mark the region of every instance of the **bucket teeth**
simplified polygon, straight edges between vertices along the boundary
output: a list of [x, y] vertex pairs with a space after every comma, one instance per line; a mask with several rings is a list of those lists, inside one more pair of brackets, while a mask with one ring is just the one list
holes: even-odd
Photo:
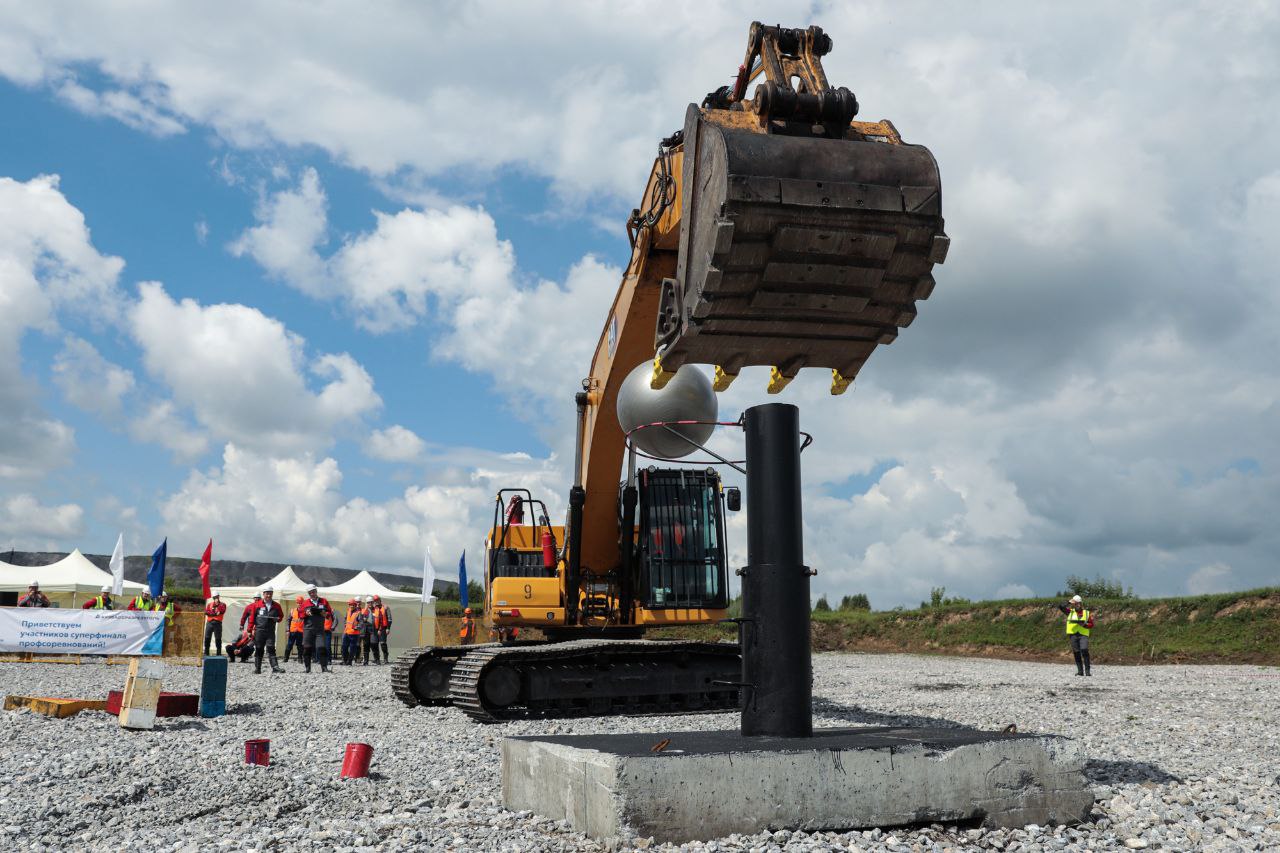
[[654, 358], [650, 387], [655, 390], [659, 390], [665, 387], [668, 382], [675, 376], [675, 372], [670, 372], [665, 370], [662, 365], [660, 356]]
[[853, 379], [843, 377], [839, 370], [832, 368], [832, 381], [830, 393], [833, 395], [842, 395], [850, 386], [853, 382]]
[[716, 365], [713, 386], [714, 391], [719, 392], [726, 391], [737, 377], [738, 373], [734, 372], [732, 373], [725, 371], [721, 365]]
[[766, 391], [770, 394], [779, 394], [792, 380], [794, 376], [784, 376], [777, 366], [771, 368], [770, 379]]

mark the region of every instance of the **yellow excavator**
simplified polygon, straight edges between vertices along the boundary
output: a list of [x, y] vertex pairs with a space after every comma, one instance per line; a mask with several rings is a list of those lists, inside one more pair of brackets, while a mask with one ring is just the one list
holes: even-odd
[[[734, 643], [642, 640], [645, 629], [723, 622], [729, 605], [724, 515], [741, 505], [737, 490], [724, 488], [714, 468], [638, 466], [636, 456], [671, 460], [702, 444], [715, 420], [714, 391], [726, 390], [744, 366], [770, 366], [768, 393], [777, 394], [806, 366], [830, 369], [832, 395], [845, 392], [877, 345], [891, 343], [935, 287], [931, 269], [947, 255], [938, 167], [927, 148], [904, 143], [890, 121], [857, 121], [858, 102], [850, 89], [830, 87], [820, 62], [833, 43], [820, 28], [790, 29], [754, 23], [735, 81], [688, 108], [683, 128], [662, 141], [642, 200], [627, 222], [632, 254], [576, 401], [578, 434], [566, 524], [553, 526], [546, 503], [524, 488], [499, 491], [485, 551], [485, 618], [502, 641], [479, 645], [415, 647], [399, 656], [392, 669], [393, 692], [407, 704], [454, 704], [481, 722], [524, 717], [708, 712], [738, 708], [742, 661]], [[547, 641], [521, 641], [516, 634], [524, 628], [538, 628]], [[714, 365], [713, 382], [691, 365]]]

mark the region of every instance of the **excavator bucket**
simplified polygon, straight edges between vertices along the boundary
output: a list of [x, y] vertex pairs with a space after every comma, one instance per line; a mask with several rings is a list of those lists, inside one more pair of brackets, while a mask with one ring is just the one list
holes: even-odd
[[869, 137], [836, 139], [767, 134], [708, 121], [704, 110], [691, 106], [685, 126], [680, 257], [676, 278], [665, 280], [656, 341], [662, 370], [673, 372], [686, 362], [713, 364], [722, 387], [745, 365], [775, 366], [771, 387], [783, 385], [802, 367], [833, 368], [833, 393], [853, 379], [877, 345], [890, 343], [916, 316], [915, 300], [928, 298], [933, 289], [932, 266], [945, 258], [949, 240], [943, 233], [940, 178], [935, 160], [926, 148]]
[[[816, 56], [830, 49], [830, 39], [818, 30], [781, 30], [756, 24], [747, 60], [780, 80], [757, 88], [755, 101], [742, 102], [747, 64], [736, 97], [722, 90], [709, 96], [702, 108], [690, 105], [684, 125], [679, 260], [675, 279], [664, 280], [656, 333], [655, 387], [686, 362], [716, 365], [717, 390], [723, 390], [744, 365], [773, 366], [769, 391], [777, 392], [803, 367], [832, 368], [832, 393], [842, 393], [878, 344], [888, 344], [916, 317], [915, 301], [927, 298], [934, 288], [933, 265], [944, 260], [950, 242], [943, 230], [940, 174], [932, 154], [924, 146], [904, 144], [891, 122], [852, 122], [858, 104], [848, 89], [829, 89]], [[793, 72], [809, 81], [793, 91], [784, 84]]]

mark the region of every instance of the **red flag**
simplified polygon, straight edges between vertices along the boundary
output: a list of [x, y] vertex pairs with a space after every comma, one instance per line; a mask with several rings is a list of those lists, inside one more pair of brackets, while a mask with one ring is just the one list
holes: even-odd
[[212, 540], [210, 539], [202, 557], [200, 565], [198, 570], [202, 581], [203, 597], [208, 600], [211, 596], [211, 591], [209, 577], [211, 563], [212, 547]]

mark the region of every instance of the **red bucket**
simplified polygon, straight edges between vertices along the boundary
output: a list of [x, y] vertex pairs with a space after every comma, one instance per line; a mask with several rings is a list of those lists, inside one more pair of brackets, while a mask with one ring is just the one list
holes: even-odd
[[245, 749], [245, 763], [250, 764], [264, 766], [268, 766], [270, 762], [270, 743], [269, 739], [253, 739], [245, 741], [244, 745]]
[[347, 743], [340, 777], [345, 778], [367, 778], [373, 752], [372, 746], [365, 743]]

